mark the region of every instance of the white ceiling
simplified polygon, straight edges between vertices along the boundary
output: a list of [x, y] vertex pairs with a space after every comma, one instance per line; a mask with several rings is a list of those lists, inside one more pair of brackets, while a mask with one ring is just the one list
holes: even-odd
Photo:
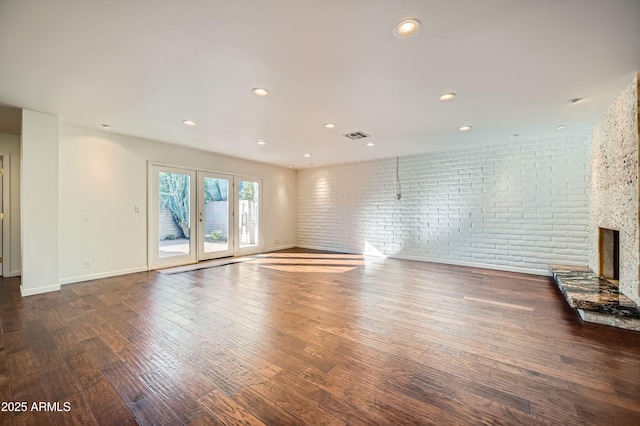
[[[569, 125], [561, 132], [585, 134], [618, 93], [626, 87], [640, 67], [640, 0], [182, 0], [0, 0], [0, 104], [58, 115], [63, 122], [100, 130], [100, 123], [111, 123], [113, 132], [184, 145], [270, 163], [303, 167], [340, 163], [497, 143], [508, 143], [515, 132], [523, 139], [558, 136], [557, 124]], [[411, 16], [424, 23], [416, 37], [401, 40], [391, 33], [396, 22]], [[353, 130], [368, 133], [375, 147], [340, 136]], [[459, 94], [453, 102], [440, 102], [437, 97], [449, 91]], [[272, 92], [266, 97], [256, 97], [250, 89], [263, 86]], [[182, 119], [194, 119], [198, 126], [183, 126]], [[568, 99], [583, 97], [586, 101], [570, 106]], [[468, 133], [456, 130], [466, 124], [474, 126]], [[336, 122], [336, 129], [324, 129], [325, 122]], [[267, 146], [256, 145], [258, 139], [267, 140]]]

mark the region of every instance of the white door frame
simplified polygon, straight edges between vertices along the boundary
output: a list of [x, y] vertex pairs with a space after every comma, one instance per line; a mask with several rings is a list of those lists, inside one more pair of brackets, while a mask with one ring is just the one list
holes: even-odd
[[10, 154], [0, 153], [0, 158], [2, 158], [2, 167], [3, 171], [2, 178], [2, 211], [4, 215], [2, 222], [2, 255], [3, 259], [2, 266], [2, 276], [7, 277], [11, 276], [11, 219], [10, 211], [11, 211], [10, 195], [11, 197], [10, 182], [11, 184]]

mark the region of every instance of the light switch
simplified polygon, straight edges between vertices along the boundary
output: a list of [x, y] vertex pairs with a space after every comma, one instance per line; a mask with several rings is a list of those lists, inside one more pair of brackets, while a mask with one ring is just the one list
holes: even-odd
[[83, 221], [90, 221], [90, 213], [86, 212], [84, 213], [83, 214]]

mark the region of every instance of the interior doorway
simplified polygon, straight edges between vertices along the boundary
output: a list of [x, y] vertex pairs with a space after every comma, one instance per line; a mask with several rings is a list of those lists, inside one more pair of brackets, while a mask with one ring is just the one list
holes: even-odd
[[10, 259], [11, 249], [10, 209], [11, 205], [10, 200], [11, 195], [10, 186], [11, 182], [10, 175], [10, 154], [0, 154], [0, 200], [2, 200], [0, 210], [0, 275], [4, 277], [11, 276], [11, 263]]

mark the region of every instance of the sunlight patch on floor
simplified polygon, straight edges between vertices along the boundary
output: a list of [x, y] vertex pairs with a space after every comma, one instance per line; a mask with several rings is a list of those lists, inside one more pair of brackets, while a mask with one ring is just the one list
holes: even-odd
[[342, 273], [352, 271], [358, 267], [332, 266], [325, 266], [303, 265], [273, 265], [261, 264], [260, 267], [265, 268], [287, 272], [306, 273]]
[[320, 253], [268, 253], [260, 256], [249, 263], [260, 263], [260, 267], [287, 272], [328, 273], [342, 273], [354, 270], [358, 267], [365, 265], [365, 256], [354, 254]]

